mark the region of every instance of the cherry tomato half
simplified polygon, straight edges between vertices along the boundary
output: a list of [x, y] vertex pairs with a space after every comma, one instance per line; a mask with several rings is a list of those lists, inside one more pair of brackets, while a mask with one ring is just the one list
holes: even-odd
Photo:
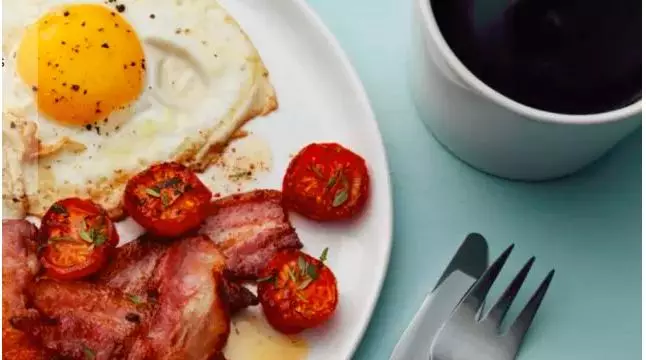
[[126, 186], [124, 198], [124, 205], [126, 210], [133, 219], [153, 234], [166, 237], [176, 237], [196, 228], [201, 224], [208, 214], [209, 204], [212, 196], [211, 192], [199, 179], [196, 174], [181, 164], [171, 162], [154, 165], [131, 178]]
[[340, 220], [352, 218], [364, 208], [369, 192], [369, 177], [367, 167], [363, 158], [338, 144], [332, 143], [311, 144], [302, 149], [292, 160], [283, 179], [283, 197], [285, 207], [312, 219], [321, 221]]
[[338, 293], [336, 279], [331, 270], [320, 260], [312, 257], [298, 250], [292, 249], [277, 252], [264, 270], [258, 284], [258, 296], [268, 322], [277, 330], [286, 334], [294, 334], [320, 325], [330, 319], [335, 312], [338, 302]]
[[72, 280], [86, 277], [100, 270], [106, 263], [108, 258], [120, 240], [118, 234], [106, 211], [98, 205], [89, 200], [77, 198], [68, 198], [56, 202], [48, 210], [42, 219], [38, 237], [40, 246], [39, 257], [47, 276], [60, 280]]

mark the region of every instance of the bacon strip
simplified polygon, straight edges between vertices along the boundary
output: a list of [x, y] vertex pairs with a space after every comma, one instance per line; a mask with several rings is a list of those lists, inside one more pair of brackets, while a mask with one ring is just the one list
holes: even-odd
[[[160, 260], [171, 245], [148, 235], [144, 235], [138, 239], [116, 249], [116, 253], [112, 260], [96, 277], [96, 282], [122, 291], [128, 294], [136, 296], [144, 301], [153, 300], [157, 297], [157, 290], [152, 278]], [[247, 307], [257, 305], [258, 301], [257, 297], [247, 289], [231, 280], [226, 272], [223, 281], [223, 289], [229, 310], [233, 314]]]
[[71, 359], [84, 359], [91, 357], [97, 360], [122, 358], [126, 356], [131, 338], [140, 327], [150, 318], [152, 309], [151, 304], [134, 302], [120, 291], [103, 286], [85, 282], [58, 282], [51, 280], [41, 280], [33, 286], [31, 296], [33, 304], [39, 315], [31, 316], [14, 317], [12, 322], [15, 326], [39, 340], [44, 347], [53, 355], [59, 355]]
[[214, 201], [212, 205], [212, 213], [198, 232], [208, 235], [223, 252], [227, 259], [227, 267], [236, 277], [246, 279], [256, 279], [276, 251], [287, 248], [299, 248], [303, 246], [289, 220], [286, 213], [281, 204], [282, 198], [281, 192], [273, 190], [256, 190], [251, 192], [233, 195]]
[[[46, 349], [51, 356], [60, 355], [67, 359], [82, 360], [91, 357], [97, 360], [119, 359], [138, 360], [169, 360], [184, 359], [207, 360], [220, 356], [230, 331], [230, 306], [242, 307], [249, 300], [244, 297], [252, 294], [247, 290], [226, 280], [226, 259], [214, 243], [204, 235], [177, 240], [171, 243], [161, 243], [146, 239], [136, 240], [119, 251], [113, 264], [93, 281], [58, 282], [51, 280], [42, 280], [30, 286], [29, 296], [35, 311], [11, 317], [9, 323], [27, 334]], [[233, 293], [239, 304], [229, 305], [229, 292]]]
[[39, 268], [39, 263], [36, 257], [36, 247], [35, 238], [37, 230], [32, 224], [24, 220], [2, 220], [2, 254], [3, 260], [2, 269], [2, 339], [3, 359], [20, 360], [37, 360], [46, 358], [43, 350], [29, 339], [27, 335], [13, 327], [12, 319], [17, 316], [34, 316], [36, 311], [27, 309], [26, 288], [33, 283], [35, 275]]
[[151, 237], [145, 235], [116, 249], [116, 253], [108, 264], [96, 277], [96, 282], [112, 288], [118, 289], [128, 294], [137, 296], [142, 299], [146, 300], [152, 288], [150, 282], [156, 268], [160, 259], [168, 249], [169, 244], [158, 241]]
[[179, 241], [170, 246], [159, 261], [152, 280], [159, 293], [156, 310], [147, 330], [142, 332], [131, 349], [128, 359], [133, 360], [155, 359], [162, 360], [186, 359], [203, 360], [211, 359], [223, 349], [229, 336], [230, 326], [230, 316], [222, 295], [223, 274], [226, 266], [224, 257], [214, 244], [205, 236], [197, 236]]

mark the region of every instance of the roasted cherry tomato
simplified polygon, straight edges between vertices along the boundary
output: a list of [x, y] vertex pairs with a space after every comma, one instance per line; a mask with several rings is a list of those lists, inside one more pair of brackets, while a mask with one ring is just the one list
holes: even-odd
[[206, 217], [212, 195], [210, 191], [199, 179], [196, 174], [181, 164], [171, 162], [154, 165], [130, 179], [125, 189], [124, 202], [125, 209], [133, 219], [153, 234], [166, 237], [173, 237], [178, 236], [198, 227]]
[[369, 176], [365, 161], [360, 156], [338, 144], [329, 143], [311, 144], [302, 149], [292, 160], [284, 177], [283, 184], [284, 203], [286, 207], [312, 219], [322, 221], [347, 219], [353, 217], [362, 210], [368, 197], [369, 189]]
[[[335, 275], [323, 262], [295, 249], [278, 251], [264, 270], [258, 284], [258, 296], [268, 322], [277, 330], [286, 334], [294, 334], [320, 325], [332, 317], [336, 309], [338, 301], [338, 293]], [[325, 250], [321, 258], [323, 261], [328, 250]]]
[[119, 241], [119, 237], [114, 225], [103, 208], [89, 200], [74, 198], [68, 198], [54, 203], [47, 211], [42, 219], [39, 234], [39, 240], [40, 246], [39, 257], [47, 276], [61, 280], [72, 280], [86, 277], [98, 271], [103, 267]]

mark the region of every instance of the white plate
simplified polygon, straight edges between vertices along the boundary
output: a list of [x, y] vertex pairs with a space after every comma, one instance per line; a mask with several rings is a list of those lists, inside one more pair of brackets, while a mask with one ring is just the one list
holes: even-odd
[[368, 324], [379, 294], [389, 261], [392, 237], [392, 207], [390, 183], [385, 152], [375, 118], [361, 82], [335, 39], [311, 9], [301, 0], [224, 0], [220, 2], [241, 25], [261, 54], [277, 92], [279, 109], [269, 116], [254, 119], [245, 128], [267, 140], [272, 150], [273, 164], [271, 173], [260, 178], [254, 186], [280, 189], [282, 177], [290, 159], [289, 155], [295, 153], [308, 143], [320, 141], [336, 141], [352, 149], [364, 157], [370, 167], [372, 192], [368, 210], [357, 222], [343, 225], [321, 225], [292, 215], [293, 222], [307, 252], [317, 256], [323, 248], [329, 247], [329, 264], [338, 278], [340, 297], [338, 312], [330, 323], [321, 328], [304, 334], [310, 344], [310, 360], [350, 359], [358, 345]]
[[[381, 289], [389, 261], [392, 237], [392, 206], [390, 182], [385, 152], [375, 118], [362, 85], [345, 55], [331, 34], [303, 0], [222, 0], [222, 4], [240, 24], [260, 53], [277, 93], [279, 109], [268, 116], [256, 118], [243, 127], [270, 145], [273, 164], [269, 173], [259, 173], [257, 182], [243, 184], [241, 189], [268, 188], [279, 189], [291, 155], [296, 153], [304, 146], [312, 142], [330, 141], [340, 143], [363, 156], [368, 164], [371, 177], [371, 194], [367, 210], [356, 222], [341, 224], [318, 224], [291, 213], [290, 218], [305, 246], [304, 251], [317, 257], [325, 247], [329, 247], [328, 264], [337, 277], [340, 295], [338, 311], [330, 322], [321, 327], [302, 333], [309, 346], [309, 360], [327, 360], [350, 359], [359, 343], [368, 324]], [[137, 236], [142, 229], [131, 220], [117, 224], [124, 243]]]
[[[258, 173], [258, 181], [243, 185], [243, 190], [258, 188], [280, 189], [283, 175], [292, 155], [311, 142], [331, 141], [340, 143], [363, 156], [368, 164], [371, 177], [371, 194], [367, 210], [356, 222], [341, 224], [319, 224], [291, 214], [290, 218], [305, 246], [304, 250], [316, 257], [325, 247], [329, 247], [328, 264], [337, 277], [340, 295], [338, 310], [333, 319], [322, 327], [302, 333], [309, 346], [308, 360], [338, 360], [351, 358], [367, 327], [380, 292], [389, 262], [392, 238], [392, 205], [390, 181], [385, 152], [375, 118], [360, 80], [335, 39], [316, 15], [302, 0], [221, 0], [222, 4], [240, 24], [260, 53], [277, 93], [279, 109], [268, 116], [254, 119], [243, 127], [267, 142], [271, 149], [273, 164], [270, 173]], [[133, 239], [142, 231], [140, 227], [129, 219], [117, 224], [123, 243]]]

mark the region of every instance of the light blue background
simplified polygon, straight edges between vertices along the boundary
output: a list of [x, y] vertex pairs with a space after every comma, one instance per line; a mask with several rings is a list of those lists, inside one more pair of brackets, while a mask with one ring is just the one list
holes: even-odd
[[[509, 281], [527, 258], [536, 254], [537, 261], [528, 281], [534, 288], [551, 267], [556, 268], [556, 277], [518, 359], [525, 360], [607, 360], [640, 359], [641, 350], [641, 135], [636, 133], [619, 146], [613, 153], [578, 175], [556, 182], [537, 184], [509, 182], [479, 173], [449, 155], [427, 132], [417, 116], [407, 86], [407, 63], [411, 22], [412, 0], [308, 0], [339, 40], [361, 77], [376, 113], [387, 148], [393, 180], [395, 215], [394, 246], [389, 270], [383, 291], [369, 329], [355, 357], [360, 360], [387, 359], [394, 345], [429, 289], [434, 283], [464, 236], [469, 232], [479, 232], [489, 239], [492, 256], [496, 256], [513, 241], [517, 245], [501, 278]], [[532, 289], [524, 289], [519, 298], [524, 303]]]

